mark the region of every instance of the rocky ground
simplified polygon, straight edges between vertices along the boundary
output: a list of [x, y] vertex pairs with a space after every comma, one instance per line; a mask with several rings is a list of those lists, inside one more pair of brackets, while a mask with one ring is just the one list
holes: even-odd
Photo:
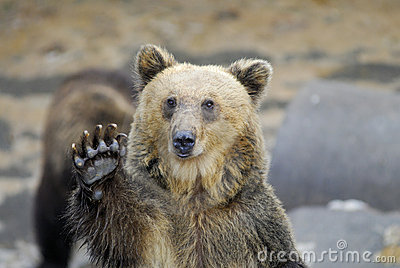
[[[150, 1], [42, 1], [0, 0], [0, 267], [33, 267], [39, 256], [33, 241], [31, 218], [32, 197], [40, 175], [42, 131], [46, 110], [54, 91], [65, 76], [88, 67], [116, 68], [128, 71], [131, 60], [141, 43], [153, 43], [163, 45], [176, 54], [179, 60], [202, 64], [225, 64], [242, 57], [257, 57], [270, 59], [275, 71], [269, 94], [262, 106], [260, 112], [268, 150], [273, 147], [277, 130], [284, 118], [286, 106], [301, 87], [310, 81], [319, 78], [344, 81], [351, 84], [382, 91], [400, 92], [400, 2], [395, 0], [367, 1], [358, 0], [255, 1], [248, 0], [198, 1], [194, 0]], [[375, 256], [395, 254], [399, 255], [399, 235], [400, 217], [398, 211], [384, 213], [370, 209], [355, 211], [332, 210], [326, 207], [308, 207], [294, 210], [290, 212], [299, 245], [306, 250], [335, 248], [338, 240], [345, 239], [352, 250], [371, 250]], [[333, 267], [330, 262], [320, 263], [314, 262], [312, 267]], [[78, 257], [72, 266], [80, 267], [84, 257]]]

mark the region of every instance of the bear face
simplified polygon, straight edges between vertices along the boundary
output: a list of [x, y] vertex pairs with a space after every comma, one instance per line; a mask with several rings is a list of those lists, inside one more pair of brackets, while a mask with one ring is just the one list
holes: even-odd
[[[130, 152], [142, 152], [147, 158], [143, 160], [147, 164], [155, 159], [159, 162], [159, 167], [163, 177], [167, 178], [169, 186], [178, 193], [195, 187], [196, 183], [200, 180], [203, 188], [211, 188], [223, 174], [223, 167], [232, 148], [238, 145], [248, 131], [259, 132], [259, 123], [255, 112], [266, 89], [272, 73], [272, 68], [268, 62], [260, 60], [241, 60], [234, 63], [227, 69], [220, 66], [198, 66], [185, 63], [181, 64], [175, 61], [172, 55], [162, 49], [155, 46], [144, 46], [137, 56], [136, 70], [139, 95], [139, 103], [132, 128], [130, 140], [136, 142]], [[243, 144], [249, 147], [262, 144], [262, 140], [252, 144]], [[134, 159], [137, 155], [128, 158]]]

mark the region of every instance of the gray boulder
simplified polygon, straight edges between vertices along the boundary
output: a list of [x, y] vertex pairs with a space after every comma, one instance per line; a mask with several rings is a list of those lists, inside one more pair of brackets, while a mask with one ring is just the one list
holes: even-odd
[[269, 179], [286, 208], [291, 208], [302, 205], [312, 205], [325, 204], [333, 199], [358, 199], [366, 202], [373, 207], [385, 210], [396, 210], [400, 208], [400, 94], [360, 89], [343, 83], [327, 81], [316, 81], [305, 87], [289, 105], [286, 118], [278, 134], [276, 144], [273, 150]]

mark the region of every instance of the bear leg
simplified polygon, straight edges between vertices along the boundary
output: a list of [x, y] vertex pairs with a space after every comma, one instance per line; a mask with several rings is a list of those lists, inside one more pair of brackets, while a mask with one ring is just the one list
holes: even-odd
[[[35, 213], [34, 217], [36, 233], [36, 237], [42, 257], [42, 263], [37, 267], [42, 268], [51, 268], [49, 267], [60, 268], [67, 267], [71, 249], [71, 239], [66, 235], [64, 227], [65, 227], [65, 220], [62, 216], [66, 208], [66, 201], [64, 196], [59, 194], [47, 182], [50, 180], [43, 179], [38, 191], [35, 202]], [[48, 174], [44, 174], [45, 177]]]

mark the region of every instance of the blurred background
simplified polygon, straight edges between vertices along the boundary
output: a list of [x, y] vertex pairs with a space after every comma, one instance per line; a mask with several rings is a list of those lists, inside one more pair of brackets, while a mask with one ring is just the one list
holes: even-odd
[[[337, 249], [337, 240], [344, 239], [352, 250], [370, 251], [376, 256], [398, 256], [397, 263], [388, 266], [400, 266], [400, 207], [399, 167], [399, 143], [400, 90], [400, 0], [361, 1], [329, 0], [279, 1], [245, 0], [199, 1], [195, 0], [113, 1], [40, 1], [0, 0], [0, 267], [33, 267], [39, 258], [32, 230], [32, 199], [40, 177], [42, 153], [41, 145], [45, 115], [53, 93], [65, 77], [82, 69], [95, 67], [130, 71], [130, 63], [141, 44], [151, 43], [166, 47], [178, 60], [199, 64], [227, 64], [242, 57], [254, 57], [268, 59], [275, 69], [269, 93], [259, 110], [267, 149], [279, 156], [279, 163], [285, 162], [285, 156], [275, 144], [289, 144], [295, 134], [304, 135], [302, 127], [290, 125], [292, 121], [285, 121], [290, 104], [302, 89], [307, 90], [288, 111], [294, 116], [303, 113], [309, 96], [312, 103], [319, 103], [322, 97], [315, 93], [313, 89], [326, 86], [330, 92], [335, 92], [335, 88], [342, 88], [341, 95], [346, 100], [346, 89], [350, 88], [349, 96], [362, 107], [357, 111], [370, 107], [369, 112], [377, 109], [383, 119], [388, 112], [392, 118], [384, 126], [398, 124], [390, 131], [391, 143], [387, 147], [396, 148], [389, 155], [392, 170], [388, 171], [391, 175], [381, 188], [367, 187], [361, 180], [346, 178], [356, 193], [341, 194], [347, 186], [334, 187], [327, 197], [296, 200], [290, 204], [291, 192], [285, 197], [285, 181], [278, 178], [282, 172], [272, 170], [272, 181], [289, 212], [300, 249], [319, 251], [330, 248]], [[354, 263], [338, 264], [313, 262], [312, 267], [386, 267], [389, 265]], [[360, 198], [359, 189], [371, 196], [387, 196], [386, 200], [373, 204]], [[300, 187], [298, 195], [313, 196], [322, 195], [313, 191], [313, 182], [310, 178], [305, 188]], [[72, 267], [80, 267], [87, 262], [82, 254], [72, 262]], [[324, 130], [329, 120], [320, 113], [318, 126]], [[290, 183], [295, 190], [303, 182], [292, 175]], [[380, 103], [378, 108], [374, 108], [374, 100]], [[336, 121], [347, 120], [345, 114]], [[311, 124], [308, 130], [318, 131]], [[341, 99], [332, 103], [341, 105]], [[330, 147], [336, 147], [334, 138]], [[351, 164], [351, 156], [346, 163]], [[391, 189], [390, 194], [384, 189]]]

